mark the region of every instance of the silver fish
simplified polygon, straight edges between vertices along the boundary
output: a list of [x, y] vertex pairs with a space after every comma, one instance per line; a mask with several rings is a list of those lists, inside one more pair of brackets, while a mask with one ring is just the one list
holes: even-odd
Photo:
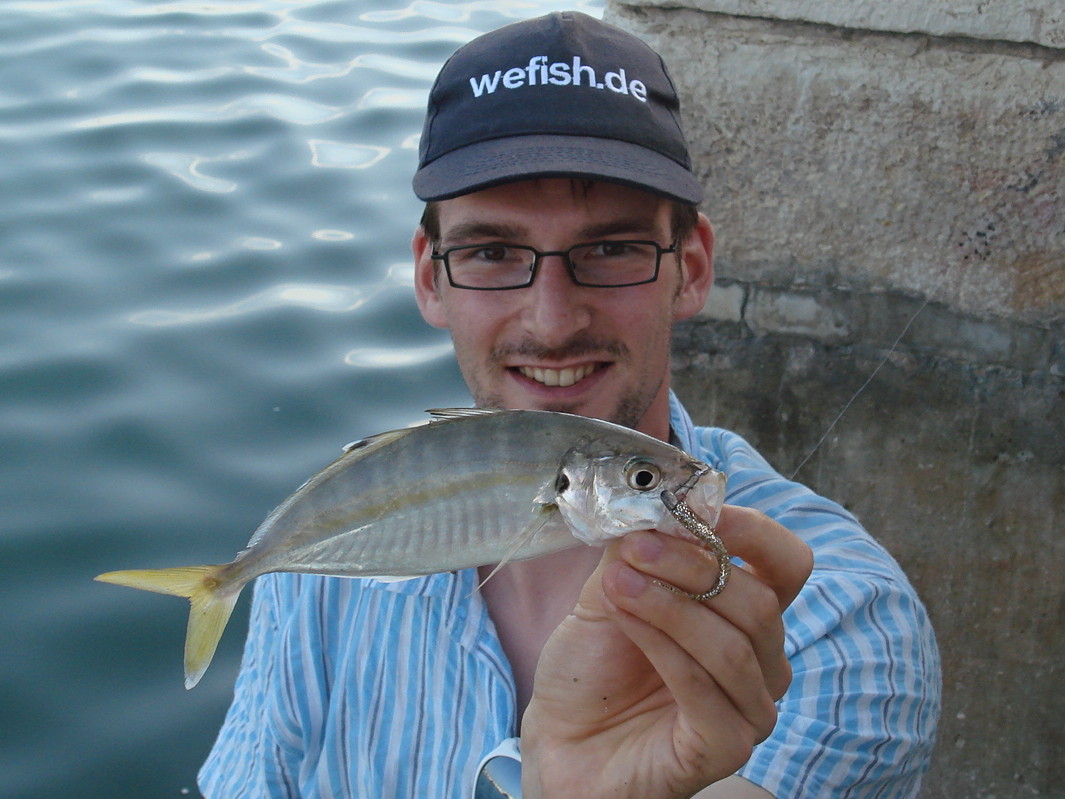
[[221, 565], [110, 572], [96, 577], [100, 581], [189, 598], [191, 606], [185, 649], [185, 685], [191, 689], [205, 673], [243, 585], [264, 573], [279, 571], [353, 577], [402, 578], [538, 557], [584, 543], [594, 545], [639, 529], [683, 530], [662, 500], [663, 492], [679, 498], [700, 493], [700, 504], [717, 513], [724, 496], [724, 476], [675, 447], [625, 427], [581, 416], [543, 411], [452, 409], [431, 412], [434, 418], [425, 425], [384, 433], [348, 446], [344, 455], [305, 483], [268, 516], [233, 562]]

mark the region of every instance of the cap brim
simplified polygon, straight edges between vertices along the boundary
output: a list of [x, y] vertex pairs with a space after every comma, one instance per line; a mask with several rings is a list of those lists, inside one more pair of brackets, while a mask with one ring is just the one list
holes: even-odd
[[424, 201], [442, 200], [517, 180], [550, 177], [571, 177], [612, 182], [655, 193], [685, 203], [696, 204], [703, 199], [703, 188], [689, 170], [671, 159], [638, 145], [615, 140], [573, 136], [540, 135], [507, 138], [476, 143], [451, 151], [419, 169], [413, 180], [414, 193]]

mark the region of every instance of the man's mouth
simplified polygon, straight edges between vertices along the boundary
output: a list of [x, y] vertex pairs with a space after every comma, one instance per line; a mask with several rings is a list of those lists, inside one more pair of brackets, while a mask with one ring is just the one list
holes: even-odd
[[543, 385], [551, 387], [569, 387], [593, 373], [598, 368], [597, 364], [589, 363], [560, 369], [528, 366], [516, 367], [522, 375]]

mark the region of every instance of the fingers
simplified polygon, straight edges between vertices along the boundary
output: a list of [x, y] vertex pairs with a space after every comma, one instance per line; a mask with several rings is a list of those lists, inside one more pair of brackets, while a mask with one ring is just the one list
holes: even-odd
[[742, 559], [754, 574], [776, 593], [781, 611], [787, 608], [797, 595], [812, 571], [813, 557], [810, 548], [797, 536], [761, 512], [750, 508], [726, 505], [722, 509], [716, 530], [731, 555]]
[[[764, 666], [746, 633], [707, 606], [714, 602], [701, 603], [676, 595], [653, 583], [647, 573], [635, 569], [622, 557], [607, 566], [602, 577], [609, 610], [613, 609], [616, 622], [644, 654], [669, 688], [689, 725], [698, 728], [704, 725], [712, 727], [746, 728], [753, 743], [766, 738], [775, 724], [776, 710], [765, 674], [767, 670], [776, 676], [787, 668], [786, 660], [768, 654]], [[780, 675], [769, 679], [779, 689]]]
[[[701, 640], [693, 629], [689, 637], [674, 638], [672, 634], [662, 630], [654, 623], [619, 609], [616, 614], [616, 623], [646, 657], [667, 688], [677, 708], [678, 734], [672, 739], [677, 747], [687, 746], [690, 759], [697, 762], [708, 757], [704, 747], [710, 747], [714, 759], [726, 763], [725, 773], [732, 773], [750, 757], [751, 749], [770, 735], [776, 723], [777, 713], [773, 700], [765, 689], [757, 664], [746, 656], [732, 657], [736, 653], [743, 653], [743, 646], [715, 645], [713, 640]], [[686, 760], [685, 751], [677, 751], [678, 756]], [[720, 635], [727, 638], [728, 632], [721, 629]]]
[[784, 631], [781, 613], [794, 599], [812, 570], [812, 556], [805, 542], [759, 511], [726, 505], [716, 529], [731, 554], [743, 560], [744, 568], [733, 568], [728, 584], [720, 594], [704, 602], [696, 602], [653, 583], [656, 579], [693, 594], [704, 592], [716, 582], [719, 566], [712, 552], [688, 540], [649, 531], [630, 534], [618, 545], [618, 560], [604, 576], [603, 586], [608, 600], [620, 609], [651, 625], [677, 644], [716, 680], [722, 690], [746, 712], [759, 716], [765, 696], [753, 697], [747, 690], [751, 676], [770, 699], [781, 698], [791, 681], [791, 669], [784, 653]]
[[[626, 598], [616, 603], [662, 629], [682, 642], [692, 641], [691, 655], [698, 660], [707, 646], [713, 649], [713, 655], [732, 664], [746, 658], [760, 670], [755, 674], [773, 699], [780, 698], [790, 683], [791, 669], [783, 651], [784, 631], [776, 594], [756, 577], [736, 567], [725, 589], [714, 598], [701, 603], [673, 593], [650, 581], [656, 579], [692, 593], [699, 593], [716, 580], [718, 565], [713, 555], [698, 545], [669, 536], [650, 532], [639, 532], [627, 536], [618, 548], [622, 562], [615, 566], [617, 583], [611, 585], [626, 594]], [[639, 607], [630, 607], [626, 600], [638, 600]]]
[[[682, 612], [688, 605], [708, 609], [742, 632], [762, 669], [764, 681], [775, 699], [781, 697], [791, 680], [791, 669], [783, 652], [784, 630], [777, 594], [760, 579], [741, 568], [735, 567], [726, 586], [717, 596], [702, 603], [694, 602], [687, 597], [674, 595], [673, 612]], [[695, 544], [650, 532], [641, 532], [627, 537], [621, 547], [622, 556], [632, 568], [690, 593], [699, 593], [716, 581], [718, 572], [717, 560], [710, 552]]]

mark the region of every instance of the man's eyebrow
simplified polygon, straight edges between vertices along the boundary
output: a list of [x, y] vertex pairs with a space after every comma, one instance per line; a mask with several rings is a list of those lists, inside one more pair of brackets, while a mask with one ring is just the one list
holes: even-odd
[[505, 241], [511, 243], [518, 243], [527, 235], [527, 231], [519, 227], [503, 223], [470, 221], [459, 223], [445, 231], [441, 235], [442, 240], [449, 243], [460, 242]]
[[[526, 228], [516, 225], [503, 222], [476, 221], [458, 223], [441, 234], [442, 241], [452, 245], [456, 243], [475, 243], [489, 241], [502, 241], [510, 243], [524, 243], [530, 235]], [[574, 243], [596, 240], [613, 236], [640, 237], [654, 239], [659, 235], [660, 231], [655, 219], [642, 215], [638, 216], [618, 218], [588, 224], [578, 231]]]
[[638, 217], [614, 219], [587, 225], [580, 232], [580, 240], [587, 241], [618, 235], [654, 238], [660, 233], [656, 220], [642, 215]]

